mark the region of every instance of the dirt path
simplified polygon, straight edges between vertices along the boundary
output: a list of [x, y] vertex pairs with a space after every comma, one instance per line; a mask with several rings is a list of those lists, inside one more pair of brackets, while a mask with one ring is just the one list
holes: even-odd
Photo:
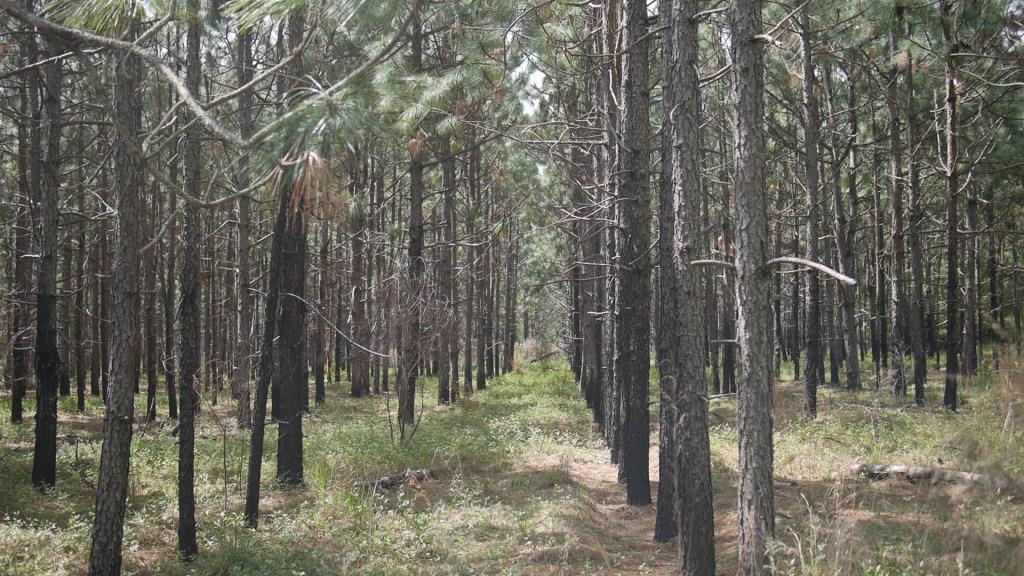
[[[617, 481], [618, 473], [617, 467], [610, 463], [607, 449], [599, 444], [586, 449], [584, 458], [574, 459], [569, 465], [569, 471], [574, 481], [589, 491], [588, 506], [594, 530], [591, 535], [594, 540], [591, 545], [598, 546], [609, 555], [609, 574], [641, 574], [664, 575], [677, 573], [675, 542], [659, 544], [653, 542], [653, 532], [656, 510], [656, 506], [632, 507], [625, 504], [625, 487]], [[650, 453], [652, 496], [656, 497], [658, 485], [658, 445], [652, 445]]]

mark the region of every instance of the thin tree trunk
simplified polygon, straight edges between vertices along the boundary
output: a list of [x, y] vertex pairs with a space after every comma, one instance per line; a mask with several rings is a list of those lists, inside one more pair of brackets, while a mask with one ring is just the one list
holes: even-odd
[[622, 391], [623, 421], [622, 470], [625, 477], [628, 504], [636, 506], [651, 504], [648, 462], [649, 436], [649, 412], [648, 408], [651, 280], [650, 243], [649, 136], [648, 45], [647, 10], [645, 0], [625, 0], [623, 6], [626, 23], [624, 43], [628, 50], [624, 58], [622, 81], [623, 98], [621, 102], [623, 124], [619, 132], [620, 164], [618, 180], [619, 224], [621, 228], [619, 304], [616, 339], [616, 376]]
[[[55, 486], [56, 480], [57, 438], [57, 403], [61, 360], [58, 352], [57, 313], [57, 280], [56, 276], [59, 211], [58, 202], [61, 164], [60, 153], [62, 123], [61, 107], [62, 61], [58, 60], [45, 66], [43, 71], [44, 87], [42, 95], [43, 115], [39, 129], [47, 142], [42, 163], [37, 202], [39, 214], [39, 252], [37, 274], [36, 336], [34, 360], [35, 365], [37, 409], [35, 423], [35, 444], [33, 456], [32, 483], [39, 488]], [[62, 47], [49, 40], [46, 55], [55, 56], [61, 53]]]
[[[906, 51], [905, 76], [907, 116], [907, 144], [909, 152], [908, 166], [910, 211], [909, 232], [909, 241], [912, 284], [912, 296], [909, 302], [908, 310], [910, 326], [910, 335], [913, 357], [913, 373], [915, 402], [919, 405], [923, 405], [925, 401], [925, 384], [927, 376], [927, 362], [925, 342], [926, 318], [926, 307], [924, 291], [923, 262], [925, 256], [922, 249], [920, 228], [923, 217], [921, 202], [920, 180], [918, 166], [916, 126], [917, 119], [914, 104], [913, 55], [909, 48]], [[910, 36], [909, 22], [906, 36]]]
[[[11, 421], [18, 424], [23, 421], [23, 401], [32, 370], [30, 364], [31, 348], [30, 339], [31, 317], [29, 310], [32, 276], [32, 261], [28, 256], [31, 250], [33, 221], [31, 206], [36, 183], [39, 148], [35, 134], [38, 132], [37, 119], [31, 115], [31, 128], [23, 122], [18, 122], [18, 195], [13, 256], [13, 301], [11, 309], [11, 337], [13, 341], [11, 357]], [[20, 91], [19, 104], [19, 113], [24, 117], [34, 114], [39, 80], [34, 72], [26, 75]], [[30, 35], [26, 43], [34, 46], [34, 37]], [[26, 50], [31, 53], [35, 50]]]
[[439, 339], [438, 403], [443, 405], [451, 403], [458, 390], [457, 378], [453, 378], [451, 349], [455, 348], [457, 362], [457, 337], [452, 335], [457, 322], [454, 310], [455, 303], [454, 294], [455, 279], [453, 263], [454, 257], [456, 173], [455, 158], [452, 152], [449, 138], [442, 139], [439, 152], [442, 157], [442, 238], [440, 259], [438, 272], [440, 324], [437, 331]]
[[[152, 253], [145, 261], [144, 332], [145, 351], [144, 358], [147, 388], [146, 415], [148, 421], [156, 421], [157, 415], [158, 371], [157, 372], [158, 338], [156, 323], [156, 287], [158, 260]], [[154, 180], [152, 187], [152, 198], [150, 212], [151, 229], [156, 229], [160, 226], [157, 222], [159, 213], [157, 208], [159, 195], [158, 190], [159, 184]], [[138, 189], [141, 197], [142, 182]], [[145, 168], [140, 168], [141, 173]]]
[[[121, 554], [130, 462], [134, 414], [133, 380], [142, 350], [138, 339], [141, 302], [140, 291], [143, 281], [142, 245], [145, 208], [144, 201], [144, 175], [142, 150], [137, 138], [141, 131], [142, 115], [141, 62], [136, 56], [118, 58], [114, 88], [115, 121], [119, 126], [114, 138], [115, 190], [117, 201], [117, 232], [116, 253], [113, 265], [113, 327], [111, 379], [103, 432], [89, 568], [91, 575], [119, 574], [121, 570]], [[152, 287], [155, 283], [155, 268], [152, 260], [147, 266], [145, 283], [147, 288], [146, 334], [154, 340], [146, 343], [147, 371], [155, 376], [155, 344]], [[132, 36], [137, 33], [138, 23], [132, 23]], [[155, 411], [155, 406], [150, 406], [147, 412]]]
[[86, 244], [85, 219], [84, 160], [82, 156], [84, 152], [84, 129], [78, 132], [77, 146], [79, 157], [77, 172], [78, 185], [77, 190], [77, 207], [82, 219], [78, 224], [77, 244], [75, 270], [75, 284], [73, 334], [73, 340], [75, 348], [75, 373], [77, 400], [77, 409], [79, 413], [84, 412], [86, 403], [86, 368], [85, 361], [86, 349], [84, 328], [86, 312], [85, 306], [86, 286], [85, 263], [86, 253], [85, 242]]
[[[812, 41], [808, 15], [806, 9], [801, 14], [800, 22], [803, 71], [803, 100], [805, 151], [804, 160], [808, 207], [807, 231], [805, 240], [807, 245], [807, 257], [814, 262], [822, 261], [819, 246], [820, 197], [818, 136], [819, 124], [819, 113], [816, 92], [815, 68], [812, 57]], [[815, 417], [817, 413], [817, 390], [823, 379], [823, 357], [821, 337], [821, 297], [820, 280], [815, 272], [807, 273], [805, 341], [807, 356], [804, 378], [804, 411], [807, 416]]]
[[[424, 239], [423, 206], [423, 163], [421, 155], [424, 142], [418, 137], [409, 142], [410, 162], [410, 207], [408, 231], [408, 286], [404, 292], [402, 348], [400, 357], [398, 381], [399, 401], [398, 414], [400, 437], [404, 440], [406, 436], [406, 429], [414, 424], [414, 409], [418, 370], [422, 360], [421, 347], [421, 315], [424, 293], [422, 284], [424, 271], [423, 245]], [[418, 12], [414, 17], [412, 37], [412, 69], [418, 72], [422, 65], [422, 27], [421, 16]]]
[[[235, 282], [238, 301], [238, 319], [232, 380], [237, 393], [236, 419], [240, 428], [248, 428], [252, 423], [250, 395], [250, 386], [254, 319], [254, 308], [251, 273], [252, 260], [250, 254], [251, 202], [248, 196], [243, 195], [237, 199], [237, 230], [238, 244]], [[237, 47], [237, 81], [239, 86], [245, 86], [252, 78], [252, 33], [247, 29], [239, 32]], [[252, 117], [252, 105], [253, 95], [251, 90], [245, 90], [239, 97], [239, 133], [243, 139], [251, 136], [253, 128]], [[249, 187], [249, 158], [243, 154], [239, 159], [239, 166], [237, 178], [239, 190]]]
[[[891, 329], [889, 340], [892, 365], [891, 378], [892, 392], [897, 396], [905, 396], [907, 391], [905, 372], [906, 308], [904, 269], [905, 258], [903, 236], [903, 198], [904, 178], [902, 160], [902, 146], [897, 89], [899, 74], [894, 64], [888, 77], [886, 101], [888, 112], [891, 164], [891, 175], [890, 210], [891, 214], [890, 243], [892, 254], [890, 279], [891, 283], [890, 293]], [[891, 53], [895, 48], [895, 39], [890, 37]], [[896, 53], [891, 56], [896, 60]]]
[[[675, 489], [680, 462], [677, 456], [675, 427], [678, 417], [675, 413], [679, 377], [674, 360], [679, 352], [681, 334], [678, 326], [679, 288], [674, 251], [676, 247], [676, 224], [673, 173], [675, 167], [673, 157], [674, 124], [682, 129], [695, 130], [695, 126], [682, 124], [693, 119], [692, 111], [687, 109], [676, 110], [676, 90], [689, 90], [683, 83], [689, 79], [691, 62], [682, 60], [683, 55], [675, 53], [674, 44], [688, 41], [682, 34], [696, 33], [695, 27], [674, 21], [683, 17], [683, 10], [690, 8], [689, 2], [676, 13], [673, 0], [659, 0], [658, 7], [661, 47], [662, 116], [660, 140], [660, 170], [658, 186], [658, 299], [656, 345], [656, 360], [659, 379], [659, 470], [654, 540], [658, 542], [667, 542], [676, 536], [678, 531], [677, 499]], [[679, 187], [696, 185], [697, 182], [677, 183]], [[684, 152], [690, 152], [687, 141], [683, 142]]]
[[[201, 327], [201, 313], [202, 291], [200, 281], [201, 266], [200, 253], [202, 239], [199, 207], [190, 203], [184, 209], [182, 240], [184, 249], [182, 254], [179, 359], [180, 372], [178, 380], [180, 408], [178, 433], [179, 457], [178, 472], [178, 552], [183, 559], [190, 560], [198, 555], [196, 532], [194, 482], [195, 470], [195, 415], [199, 401], [197, 387], [200, 381]], [[188, 0], [186, 8], [189, 14], [186, 37], [186, 84], [192, 94], [199, 94], [201, 78], [199, 0]], [[200, 126], [194, 122], [186, 129], [184, 148], [184, 190], [195, 199], [201, 195]]]
[[958, 182], [959, 172], [957, 164], [959, 160], [958, 141], [958, 99], [954, 53], [956, 49], [953, 8], [949, 0], [940, 0], [942, 34], [945, 45], [945, 120], [944, 133], [946, 145], [944, 163], [946, 182], [946, 237], [947, 247], [946, 262], [947, 274], [946, 297], [946, 360], [943, 404], [948, 409], [956, 412], [958, 405], [959, 352], [960, 335], [958, 259]]
[[280, 275], [284, 233], [288, 218], [291, 195], [289, 187], [281, 183], [277, 191], [278, 199], [271, 238], [271, 245], [267, 278], [267, 292], [264, 301], [264, 323], [257, 369], [257, 382], [253, 404], [249, 459], [247, 470], [246, 496], [244, 513], [246, 526], [253, 529], [258, 526], [261, 470], [264, 446], [268, 396], [274, 369], [274, 345], [277, 334], [277, 317], [280, 289], [278, 279]]

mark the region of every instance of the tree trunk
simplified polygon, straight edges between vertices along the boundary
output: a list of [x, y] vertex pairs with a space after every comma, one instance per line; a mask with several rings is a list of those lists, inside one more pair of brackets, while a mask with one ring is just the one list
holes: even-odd
[[[821, 254], [819, 249], [820, 191], [818, 138], [819, 124], [819, 113], [816, 92], [815, 68], [812, 57], [812, 41], [807, 10], [802, 10], [800, 20], [803, 74], [803, 102], [805, 147], [804, 160], [808, 207], [808, 216], [806, 238], [807, 258], [815, 262], [821, 262]], [[823, 379], [824, 367], [821, 337], [821, 297], [820, 280], [815, 272], [806, 273], [806, 311], [805, 338], [807, 357], [804, 378], [804, 410], [806, 415], [813, 418], [817, 413], [817, 390]]]
[[[317, 168], [297, 165], [290, 177], [283, 178], [283, 182], [292, 182], [287, 186], [281, 186], [281, 194], [289, 194], [288, 213], [282, 232], [280, 273], [277, 277], [280, 301], [277, 310], [279, 362], [275, 388], [279, 392], [274, 398], [274, 415], [278, 422], [277, 480], [282, 484], [301, 484], [304, 480], [304, 463], [302, 429], [302, 415], [308, 401], [308, 384], [304, 340], [306, 309], [305, 303], [307, 216], [309, 191], [294, 189], [302, 170], [312, 170]], [[306, 25], [305, 12], [300, 10], [288, 17], [288, 50], [296, 50], [302, 41]], [[288, 67], [293, 90], [304, 74], [302, 59], [297, 57]]]
[[689, 265], [689, 260], [699, 256], [702, 233], [700, 207], [703, 194], [700, 172], [700, 112], [698, 26], [695, 16], [698, 11], [698, 0], [678, 0], [672, 19], [673, 48], [671, 74], [673, 101], [671, 117], [673, 194], [674, 205], [661, 207], [675, 211], [673, 234], [661, 242], [671, 239], [671, 260], [662, 264], [675, 268], [669, 301], [670, 311], [664, 316], [670, 323], [669, 359], [676, 382], [675, 407], [673, 411], [677, 455], [673, 468], [676, 488], [680, 559], [683, 574], [694, 576], [709, 576], [715, 573], [713, 494], [711, 479], [711, 452], [708, 425], [707, 385], [704, 358], [704, 319], [699, 298], [702, 289], [700, 269]]
[[[451, 367], [457, 364], [457, 337], [452, 335], [456, 326], [454, 289], [455, 283], [454, 263], [455, 241], [455, 225], [456, 165], [449, 138], [442, 139], [439, 152], [442, 156], [442, 231], [441, 255], [438, 268], [440, 324], [437, 329], [439, 358], [438, 385], [438, 403], [444, 405], [452, 402], [454, 393], [458, 392], [457, 376]], [[453, 349], [455, 353], [454, 365], [452, 355]]]
[[[891, 214], [890, 243], [892, 256], [890, 277], [891, 283], [890, 293], [891, 329], [889, 340], [892, 365], [891, 378], [892, 392], [897, 396], [905, 396], [907, 391], [905, 372], [906, 305], [904, 271], [903, 212], [903, 191], [904, 177], [902, 165], [902, 145], [898, 103], [897, 86], [899, 77], [897, 67], [893, 65], [888, 78], [886, 99], [890, 134], [891, 175], [890, 209]], [[895, 48], [895, 39], [890, 37], [891, 53]], [[895, 63], [897, 54], [893, 53], [892, 57]]]
[[[164, 319], [164, 347], [163, 368], [168, 400], [168, 418], [178, 419], [177, 375], [175, 344], [175, 319], [177, 315], [175, 309], [176, 291], [177, 247], [177, 192], [173, 187], [168, 190], [168, 212], [171, 216], [166, 247], [166, 268], [164, 272], [162, 292]], [[169, 152], [169, 180], [177, 184], [179, 176], [178, 156], [173, 143]], [[175, 47], [179, 43], [178, 36], [175, 30]], [[169, 30], [168, 37], [173, 33]]]
[[[834, 207], [836, 214], [836, 234], [841, 272], [851, 277], [857, 277], [856, 258], [856, 235], [858, 228], [858, 206], [859, 202], [857, 176], [859, 167], [857, 157], [858, 146], [857, 141], [858, 129], [857, 106], [855, 83], [851, 80], [848, 85], [848, 113], [851, 139], [849, 157], [848, 192], [850, 204], [850, 218], [847, 222], [844, 202], [841, 197], [841, 189], [837, 186], [835, 190]], [[858, 324], [856, 316], [857, 294], [857, 285], [851, 286], [841, 283], [840, 290], [846, 351], [846, 385], [848, 390], [861, 390], [861, 385], [858, 346]]]
[[[43, 114], [39, 129], [47, 143], [41, 167], [37, 202], [39, 214], [39, 253], [37, 273], [36, 337], [34, 361], [35, 365], [37, 406], [35, 426], [35, 445], [33, 457], [32, 484], [38, 488], [54, 487], [56, 480], [57, 440], [57, 408], [60, 367], [57, 327], [57, 281], [56, 274], [59, 212], [58, 201], [61, 169], [60, 152], [62, 123], [61, 103], [62, 63], [59, 59], [45, 66], [43, 71], [44, 87], [42, 96]], [[58, 56], [63, 48], [50, 39], [47, 46], [46, 56]]]
[[[156, 323], [156, 286], [158, 261], [156, 257], [156, 245], [145, 260], [144, 334], [145, 350], [144, 358], [147, 388], [146, 413], [147, 421], [156, 421], [157, 415], [158, 371], [157, 372], [158, 338]], [[152, 196], [150, 214], [151, 230], [158, 230], [160, 225], [158, 221], [158, 190], [159, 184], [154, 180], [152, 187]], [[144, 182], [140, 182], [138, 189], [140, 197]], [[143, 173], [145, 167], [140, 167], [138, 172]], [[118, 249], [122, 248], [119, 243]]]
[[[910, 152], [908, 162], [910, 216], [909, 229], [909, 242], [912, 283], [912, 296], [908, 304], [910, 335], [913, 357], [914, 401], [919, 405], [923, 405], [925, 401], [924, 389], [927, 376], [927, 361], [925, 343], [926, 324], [925, 320], [926, 308], [924, 290], [923, 263], [925, 256], [922, 249], [920, 228], [923, 217], [917, 152], [916, 117], [914, 102], [913, 55], [908, 47], [906, 54], [905, 74], [907, 115], [907, 145]], [[909, 23], [906, 36], [910, 36]]]
[[291, 197], [290, 187], [282, 183], [277, 190], [278, 199], [271, 239], [271, 245], [267, 278], [267, 290], [264, 302], [264, 323], [257, 369], [257, 383], [253, 402], [252, 425], [250, 439], [250, 448], [247, 475], [245, 509], [244, 513], [246, 526], [253, 529], [258, 526], [261, 469], [264, 447], [268, 394], [274, 370], [274, 345], [277, 334], [277, 316], [280, 288], [278, 280], [280, 276], [284, 234], [288, 217]]
[[767, 220], [764, 130], [764, 45], [758, 37], [762, 32], [761, 3], [754, 0], [733, 0], [730, 20], [733, 87], [735, 110], [735, 177], [738, 221], [736, 242], [737, 300], [740, 309], [737, 339], [739, 343], [742, 381], [738, 385], [739, 484], [738, 491], [739, 548], [738, 571], [746, 576], [767, 574], [769, 570], [767, 545], [774, 533], [772, 418], [772, 382], [769, 340], [770, 320], [770, 273], [765, 266], [769, 242]]
[[357, 201], [351, 221], [351, 301], [350, 308], [351, 328], [355, 344], [352, 348], [349, 360], [349, 375], [352, 397], [359, 398], [369, 394], [369, 354], [362, 348], [370, 345], [368, 311], [368, 288], [371, 282], [367, 272], [367, 212], [373, 192], [372, 186], [365, 192], [360, 190], [367, 182], [361, 181], [359, 165], [361, 155], [358, 149], [352, 156], [350, 171], [351, 179], [350, 193], [353, 200], [365, 194], [367, 202]]
[[[677, 417], [675, 410], [678, 382], [674, 359], [679, 352], [681, 332], [677, 324], [679, 290], [674, 253], [676, 247], [675, 232], [676, 227], [673, 172], [673, 116], [676, 105], [676, 89], [689, 87], [681, 84], [689, 79], [691, 61], [681, 62], [674, 49], [674, 42], [685, 43], [684, 33], [696, 33], [695, 26], [688, 29], [682, 22], [679, 29], [671, 28], [689, 6], [682, 6], [678, 15], [673, 6], [675, 0], [658, 0], [661, 53], [662, 112], [660, 142], [660, 170], [658, 186], [658, 235], [657, 256], [658, 260], [656, 362], [659, 379], [659, 471], [654, 538], [655, 542], [668, 542], [677, 535], [677, 500], [674, 489], [679, 468], [675, 438]], [[682, 122], [692, 118], [691, 110], [680, 110], [674, 123], [684, 129]], [[696, 129], [693, 125], [685, 129]], [[687, 182], [688, 186], [697, 182]]]
[[[254, 329], [254, 309], [251, 273], [252, 260], [250, 255], [251, 201], [246, 194], [237, 199], [237, 265], [235, 279], [238, 311], [234, 363], [232, 378], [237, 397], [236, 419], [240, 428], [250, 427], [252, 420], [250, 402], [253, 333]], [[237, 46], [237, 81], [239, 86], [244, 86], [251, 80], [253, 72], [252, 57], [252, 39], [250, 30], [239, 31]], [[253, 92], [246, 89], [240, 96], [238, 107], [240, 136], [244, 139], [250, 137], [253, 129], [252, 114]], [[244, 154], [240, 157], [237, 177], [238, 189], [243, 190], [249, 187], [249, 158]]]
[[[600, 200], [605, 201], [615, 197], [617, 188], [618, 151], [617, 132], [618, 123], [617, 94], [620, 87], [619, 24], [620, 0], [609, 0], [602, 4], [602, 46], [601, 53], [607, 55], [599, 81], [603, 130], [603, 144], [600, 157], [603, 170], [601, 177], [605, 184]], [[615, 373], [616, 291], [617, 281], [614, 260], [617, 249], [617, 232], [615, 226], [605, 226], [603, 235], [606, 278], [602, 303], [602, 363], [601, 367], [605, 422], [604, 433], [610, 449], [611, 463], [619, 463], [621, 432], [620, 395]], [[607, 222], [614, 221], [617, 209], [614, 203], [610, 202], [603, 214]]]
[[[114, 85], [114, 121], [118, 126], [114, 141], [115, 187], [117, 211], [117, 232], [116, 251], [113, 267], [113, 312], [111, 381], [104, 422], [89, 568], [90, 575], [120, 574], [121, 557], [134, 417], [133, 381], [141, 352], [138, 338], [140, 317], [143, 256], [139, 251], [142, 246], [145, 208], [143, 154], [138, 139], [142, 126], [141, 62], [136, 56], [118, 58], [115, 74], [118, 80]], [[155, 339], [151, 295], [147, 295], [146, 332]], [[155, 342], [146, 344], [147, 372], [155, 372]], [[145, 278], [148, 294], [155, 281], [154, 266], [150, 257]], [[132, 23], [132, 37], [137, 33], [138, 24]], [[147, 412], [155, 411], [155, 405], [149, 405]]]
[[619, 305], [617, 317], [616, 350], [616, 374], [622, 393], [623, 418], [622, 469], [626, 482], [628, 504], [637, 506], [651, 504], [648, 462], [649, 436], [649, 413], [648, 409], [651, 281], [650, 242], [649, 138], [648, 37], [646, 1], [640, 0], [624, 0], [623, 7], [626, 22], [624, 41], [627, 51], [624, 58], [622, 81], [623, 98], [621, 102], [623, 124], [619, 132], [620, 166], [618, 179], [619, 223], [621, 227]]
[[[30, 337], [31, 321], [29, 302], [32, 288], [32, 260], [28, 257], [31, 250], [33, 225], [32, 206], [38, 174], [38, 122], [34, 114], [38, 96], [38, 76], [31, 73], [26, 75], [20, 91], [19, 112], [23, 117], [30, 117], [31, 126], [26, 126], [24, 122], [18, 122], [18, 196], [13, 257], [13, 300], [10, 317], [12, 346], [11, 360], [11, 421], [18, 424], [23, 421], [23, 401], [32, 369], [30, 365], [31, 351]], [[29, 34], [26, 43], [34, 47], [34, 36]], [[26, 51], [32, 56], [35, 48]]]
[[940, 0], [942, 34], [945, 45], [945, 117], [944, 136], [946, 145], [944, 163], [946, 182], [946, 266], [947, 270], [946, 301], [946, 361], [943, 405], [949, 410], [956, 411], [958, 406], [959, 351], [960, 337], [958, 261], [958, 167], [959, 156], [958, 145], [958, 99], [954, 53], [957, 49], [953, 19], [953, 8], [948, 0]]
[[[86, 247], [85, 219], [84, 160], [80, 157], [77, 168], [77, 178], [79, 183], [77, 193], [77, 206], [81, 219], [78, 225], [75, 271], [75, 290], [74, 303], [73, 338], [75, 349], [75, 373], [77, 400], [77, 410], [80, 414], [85, 411], [86, 397], [86, 369], [85, 360], [86, 352], [84, 324], [87, 312], [85, 308], [86, 282], [85, 267]], [[84, 131], [80, 130], [78, 134], [78, 151], [80, 155], [84, 153]]]
[[[423, 244], [424, 240], [423, 205], [423, 164], [421, 155], [424, 142], [419, 136], [409, 142], [410, 162], [410, 207], [408, 231], [408, 286], [404, 292], [402, 348], [399, 366], [398, 384], [399, 398], [398, 414], [400, 437], [404, 440], [406, 436], [406, 429], [414, 424], [414, 409], [418, 370], [422, 361], [421, 346], [421, 316], [424, 293], [422, 285], [424, 269]], [[422, 65], [422, 27], [421, 16], [418, 11], [414, 18], [412, 36], [412, 68], [418, 72]]]
[[[179, 365], [179, 405], [178, 522], [178, 551], [180, 556], [188, 561], [198, 555], [196, 532], [194, 481], [195, 469], [195, 415], [199, 401], [197, 387], [200, 381], [201, 325], [202, 290], [200, 283], [201, 264], [200, 251], [202, 239], [199, 207], [189, 202], [184, 211], [182, 238], [183, 247], [181, 277]], [[187, 0], [188, 18], [186, 40], [186, 84], [192, 94], [198, 95], [201, 80], [199, 0]], [[194, 122], [186, 128], [184, 148], [184, 191], [196, 199], [201, 193], [200, 126]]]

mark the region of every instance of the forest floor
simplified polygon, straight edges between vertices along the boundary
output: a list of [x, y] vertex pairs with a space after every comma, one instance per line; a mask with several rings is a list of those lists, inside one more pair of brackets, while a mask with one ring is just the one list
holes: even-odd
[[[125, 570], [131, 574], [418, 574], [676, 574], [674, 544], [652, 544], [654, 507], [628, 508], [614, 468], [564, 365], [555, 361], [527, 364], [452, 408], [433, 408], [437, 389], [428, 381], [420, 397], [422, 420], [411, 442], [393, 442], [387, 416], [396, 408], [391, 398], [351, 399], [344, 384], [330, 385], [326, 405], [313, 408], [305, 423], [305, 486], [280, 489], [273, 480], [277, 442], [269, 426], [260, 531], [241, 528], [248, 433], [235, 427], [230, 405], [204, 406], [197, 428], [197, 502], [201, 557], [191, 565], [178, 562], [175, 553], [177, 447], [170, 423], [139, 424], [135, 436], [125, 541]], [[778, 574], [950, 574], [1007, 575], [1024, 573], [1024, 505], [1019, 494], [999, 494], [980, 486], [914, 484], [899, 480], [874, 482], [850, 476], [849, 466], [857, 462], [951, 467], [1024, 480], [1024, 372], [1017, 362], [987, 360], [988, 373], [973, 380], [960, 414], [949, 414], [940, 407], [941, 384], [929, 381], [927, 408], [870, 389], [856, 394], [828, 387], [820, 392], [820, 416], [812, 422], [802, 417], [800, 390], [784, 372], [775, 397], [777, 536], [771, 555]], [[32, 425], [0, 425], [0, 574], [79, 574], [86, 566], [102, 425], [102, 405], [91, 398], [85, 415], [74, 415], [74, 398], [62, 398], [58, 488], [44, 495], [30, 488]], [[719, 573], [735, 573], [737, 447], [734, 398], [724, 397], [711, 401], [712, 438]], [[432, 476], [394, 490], [373, 491], [356, 484], [409, 469], [428, 469]], [[9, 414], [9, 398], [0, 396], [0, 413]]]

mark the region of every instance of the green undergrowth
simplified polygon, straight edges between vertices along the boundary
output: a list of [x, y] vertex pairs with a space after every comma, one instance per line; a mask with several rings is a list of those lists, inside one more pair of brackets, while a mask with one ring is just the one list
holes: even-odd
[[[436, 408], [436, 381], [425, 379], [418, 394], [416, 431], [404, 443], [388, 420], [397, 410], [393, 397], [350, 399], [346, 382], [329, 385], [327, 401], [305, 417], [305, 486], [285, 489], [275, 483], [276, 427], [267, 427], [260, 528], [256, 532], [241, 527], [249, 433], [235, 426], [232, 406], [204, 406], [197, 426], [196, 487], [200, 543], [200, 559], [186, 565], [175, 556], [177, 443], [162, 403], [158, 422], [136, 425], [125, 539], [125, 569], [128, 574], [210, 575], [375, 574], [676, 574], [673, 546], [649, 543], [653, 512], [625, 510], [603, 447], [565, 364], [552, 361], [527, 364], [450, 408]], [[1024, 382], [1018, 362], [1005, 355], [998, 365], [990, 357], [964, 393], [963, 408], [955, 415], [941, 408], [941, 374], [933, 371], [924, 408], [873, 387], [872, 369], [865, 369], [865, 391], [855, 392], [823, 386], [816, 420], [802, 416], [802, 387], [791, 381], [792, 367], [784, 364], [774, 403], [777, 530], [770, 557], [776, 574], [829, 575], [1011, 575], [1024, 573], [1024, 509], [1019, 494], [951, 484], [912, 484], [899, 480], [872, 482], [850, 475], [850, 466], [859, 463], [903, 464], [977, 471], [993, 478], [1024, 480]], [[61, 399], [58, 487], [44, 495], [30, 488], [33, 405], [28, 399], [26, 424], [0, 423], [0, 575], [78, 574], [85, 570], [103, 420], [101, 402], [89, 397], [86, 413], [77, 416], [73, 399]], [[734, 397], [712, 398], [710, 412], [719, 573], [735, 573], [737, 452]], [[396, 490], [372, 491], [365, 482], [409, 469], [429, 469], [431, 477]], [[604, 467], [599, 485], [581, 478], [579, 468]], [[652, 440], [656, 440], [657, 406], [656, 379], [652, 378]], [[9, 413], [9, 398], [0, 396], [0, 414]]]
[[[1024, 396], [1024, 382], [1015, 359], [1008, 357], [1000, 363], [986, 361], [986, 372], [978, 375], [962, 390], [962, 405], [956, 414], [942, 408], [942, 373], [932, 371], [926, 386], [926, 405], [918, 408], [911, 397], [894, 397], [885, 385], [856, 393], [827, 386], [819, 391], [819, 416], [812, 421], [802, 415], [802, 386], [791, 382], [781, 382], [776, 393], [775, 465], [778, 512], [774, 559], [777, 574], [949, 575], [1024, 575], [1024, 493], [1016, 489], [998, 489], [985, 483], [979, 485], [915, 483], [897, 479], [871, 482], [851, 474], [851, 466], [861, 463], [931, 467], [979, 472], [997, 484], [1024, 481], [1024, 414], [1019, 403]], [[722, 416], [711, 431], [717, 458], [732, 462], [736, 456], [736, 433], [730, 416], [733, 402], [714, 402], [711, 409]]]
[[[230, 406], [214, 407], [205, 402], [197, 425], [196, 487], [201, 556], [194, 564], [180, 563], [175, 556], [177, 444], [162, 404], [159, 422], [136, 426], [125, 539], [126, 573], [167, 574], [461, 574], [530, 572], [535, 563], [530, 551], [550, 549], [556, 566], [563, 551], [566, 570], [582, 561], [572, 554], [574, 515], [586, 495], [562, 464], [594, 443], [588, 415], [567, 372], [561, 366], [537, 366], [489, 382], [488, 388], [450, 408], [436, 408], [436, 382], [426, 379], [418, 396], [417, 426], [404, 443], [387, 416], [396, 414], [395, 398], [351, 399], [345, 382], [329, 387], [327, 402], [305, 417], [305, 485], [300, 488], [279, 488], [273, 478], [276, 455], [275, 427], [269, 425], [263, 471], [261, 528], [254, 532], [241, 527], [249, 432], [236, 428]], [[85, 414], [76, 416], [73, 399], [62, 399], [58, 487], [44, 495], [30, 488], [32, 424], [0, 423], [0, 570], [4, 574], [77, 574], [84, 569], [94, 499], [103, 406], [90, 397]], [[378, 494], [358, 484], [409, 469], [428, 469], [432, 476], [420, 484]], [[9, 413], [8, 398], [0, 401], [1, 413]], [[136, 412], [141, 415], [144, 399], [140, 397]], [[35, 413], [30, 400], [25, 414]]]

